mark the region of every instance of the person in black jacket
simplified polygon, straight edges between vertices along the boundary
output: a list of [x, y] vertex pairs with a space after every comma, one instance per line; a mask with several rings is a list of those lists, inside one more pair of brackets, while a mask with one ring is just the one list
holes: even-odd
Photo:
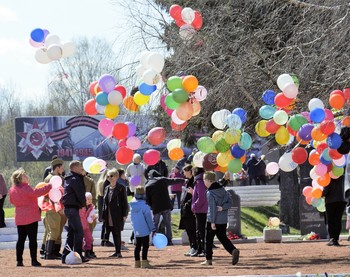
[[[64, 194], [62, 200], [64, 207], [64, 214], [66, 215], [68, 223], [68, 230], [66, 242], [66, 246], [68, 245], [69, 247], [79, 254], [83, 262], [90, 261], [82, 255], [83, 229], [79, 214], [79, 209], [86, 205], [85, 191], [85, 187], [83, 179], [83, 167], [81, 161], [74, 160], [69, 164], [70, 172], [65, 178]], [[69, 254], [69, 250], [65, 246], [62, 256], [62, 263], [65, 263], [65, 257]]]
[[176, 184], [181, 183], [185, 184], [185, 179], [181, 178], [168, 178], [164, 177], [157, 171], [153, 169], [149, 171], [148, 180], [145, 186], [146, 192], [146, 200], [147, 204], [151, 207], [153, 213], [153, 217], [154, 223], [158, 232], [158, 227], [160, 219], [160, 216], [162, 216], [166, 229], [166, 236], [168, 239], [168, 245], [173, 245], [172, 240], [171, 217], [172, 203], [169, 194], [168, 186]]
[[160, 173], [160, 176], [167, 177], [168, 177], [169, 174], [167, 165], [166, 164], [163, 160], [160, 159], [156, 164], [148, 166], [145, 171], [144, 174], [146, 179], [148, 179], [149, 175], [149, 173], [151, 170], [155, 170]]

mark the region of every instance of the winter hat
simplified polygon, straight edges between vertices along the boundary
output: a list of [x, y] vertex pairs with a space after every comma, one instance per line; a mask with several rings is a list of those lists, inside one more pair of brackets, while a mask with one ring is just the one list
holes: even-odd
[[86, 192], [85, 194], [85, 198], [88, 199], [92, 199], [92, 194], [90, 192]]
[[145, 197], [145, 190], [143, 186], [137, 186], [135, 189], [135, 193], [134, 197], [137, 199], [144, 199]]

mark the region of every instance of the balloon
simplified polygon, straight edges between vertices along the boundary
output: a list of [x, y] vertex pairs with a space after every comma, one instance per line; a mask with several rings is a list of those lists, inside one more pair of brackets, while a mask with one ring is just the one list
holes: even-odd
[[111, 92], [115, 88], [116, 84], [116, 80], [115, 79], [112, 75], [106, 74], [105, 74], [101, 76], [98, 81], [99, 86], [103, 91], [107, 93]]
[[244, 132], [241, 135], [241, 136], [240, 140], [238, 144], [242, 149], [247, 150], [251, 147], [252, 143], [252, 139], [251, 137], [248, 133]]
[[74, 42], [66, 42], [61, 45], [62, 51], [62, 57], [68, 57], [72, 55], [75, 51], [76, 48]]
[[230, 151], [231, 151], [231, 155], [235, 158], [240, 158], [244, 156], [245, 154], [245, 150], [241, 148], [238, 144], [234, 144], [233, 146], [232, 144]]
[[290, 172], [296, 169], [297, 165], [292, 159], [292, 153], [290, 152], [286, 153], [284, 153], [279, 159], [279, 160], [278, 164], [280, 169], [285, 172]]
[[123, 99], [122, 94], [118, 91], [114, 90], [109, 93], [108, 94], [107, 99], [109, 104], [116, 106], [120, 105], [123, 101]]
[[212, 140], [216, 143], [219, 139], [224, 138], [225, 132], [221, 130], [219, 130], [215, 131], [212, 135]]
[[224, 129], [226, 125], [226, 120], [229, 115], [231, 115], [231, 112], [227, 110], [223, 109], [224, 110], [217, 111], [212, 114], [211, 119], [212, 124], [218, 129]]
[[95, 107], [96, 109], [99, 114], [104, 114], [105, 112], [106, 106], [101, 105], [97, 103], [96, 102]]
[[160, 77], [159, 73], [152, 69], [148, 69], [143, 73], [142, 78], [143, 80], [146, 84], [151, 86], [157, 84], [161, 79], [161, 75]]
[[294, 80], [293, 79], [290, 75], [285, 73], [286, 74], [281, 74], [277, 79], [277, 84], [280, 90], [283, 91], [284, 88], [287, 84], [292, 83], [294, 84]]
[[317, 183], [321, 186], [324, 187], [328, 186], [331, 180], [331, 179], [330, 175], [326, 173], [325, 175], [321, 176], [320, 175], [317, 179]]
[[239, 116], [241, 120], [242, 123], [245, 123], [247, 119], [247, 112], [242, 108], [235, 108], [232, 112], [232, 114], [235, 114]]
[[185, 77], [182, 82], [182, 85], [185, 91], [189, 92], [187, 93], [193, 92], [197, 89], [198, 85], [198, 81], [196, 77], [192, 75], [189, 75]]
[[342, 142], [342, 139], [340, 135], [336, 133], [332, 133], [332, 134], [328, 136], [327, 141], [327, 145], [330, 147], [328, 148], [337, 149], [341, 146]]
[[158, 150], [152, 149], [148, 149], [143, 155], [143, 160], [146, 164], [151, 166], [152, 165], [156, 164], [160, 159], [160, 152]]
[[121, 147], [116, 151], [116, 155], [115, 153], [117, 163], [122, 164], [120, 165], [125, 165], [131, 162], [134, 154], [134, 152], [133, 150], [129, 148], [124, 146], [125, 147]]
[[311, 111], [316, 108], [319, 108], [324, 110], [324, 105], [322, 101], [320, 99], [316, 98], [312, 98], [309, 102], [308, 105], [309, 111]]
[[223, 137], [221, 138], [217, 141], [216, 141], [215, 145], [215, 149], [220, 153], [223, 153], [229, 150], [230, 149], [230, 145], [226, 142], [224, 138]]
[[317, 164], [315, 167], [315, 171], [318, 176], [322, 176], [326, 174], [327, 172], [327, 166], [325, 164], [319, 163], [321, 164]]
[[34, 47], [37, 48], [43, 47], [46, 45], [42, 42], [37, 42], [33, 41], [30, 37], [29, 42], [29, 44]]
[[57, 188], [61, 187], [63, 181], [61, 177], [57, 175], [53, 176], [52, 176], [49, 183], [52, 185], [52, 188]]
[[188, 123], [187, 122], [187, 121], [181, 124], [177, 124], [172, 121], [171, 122], [171, 126], [172, 130], [177, 131], [181, 131], [185, 129]]
[[49, 196], [50, 200], [54, 202], [58, 202], [62, 197], [62, 193], [61, 192], [58, 188], [52, 188], [49, 192]]
[[47, 56], [52, 60], [57, 60], [61, 58], [62, 56], [62, 49], [60, 45], [56, 44], [51, 44], [47, 49]]
[[210, 153], [214, 151], [215, 149], [215, 144], [211, 138], [209, 137], [201, 137], [197, 142], [197, 147], [201, 152], [206, 153]]
[[181, 16], [182, 20], [188, 24], [191, 24], [193, 21], [195, 17], [195, 13], [193, 9], [188, 7], [185, 7], [181, 12]]
[[83, 162], [83, 167], [86, 172], [90, 172], [89, 169], [92, 163], [96, 160], [98, 159], [95, 157], [87, 157]]
[[100, 105], [107, 106], [105, 105], [109, 104], [108, 99], [108, 94], [105, 92], [102, 91], [98, 93], [97, 94], [95, 98], [96, 102]]
[[192, 38], [196, 32], [194, 28], [190, 25], [188, 24], [184, 24], [184, 25], [180, 27], [179, 34], [181, 38], [181, 39], [185, 40], [189, 40], [192, 39]]
[[310, 152], [308, 160], [311, 166], [312, 165], [314, 166], [320, 163], [320, 157], [319, 153], [315, 151], [315, 152], [312, 153]]
[[98, 113], [96, 109], [96, 103], [95, 99], [91, 99], [87, 101], [84, 106], [84, 110], [86, 113], [87, 114], [93, 116], [91, 115], [96, 115]]
[[241, 135], [241, 131], [239, 130], [235, 130], [230, 128], [225, 131], [224, 137], [227, 143], [231, 144], [238, 143], [240, 139]]
[[118, 145], [119, 148], [124, 147], [126, 147], [126, 143], [127, 139], [121, 139], [123, 140], [119, 140]]
[[166, 135], [166, 130], [162, 127], [154, 127], [156, 128], [152, 128], [148, 133], [147, 138], [149, 143], [153, 145], [157, 145], [161, 144], [164, 140]]
[[322, 141], [327, 138], [327, 137], [328, 136], [321, 132], [321, 131], [319, 127], [314, 127], [311, 133], [311, 136], [314, 141]]
[[271, 226], [276, 227], [278, 227], [280, 224], [280, 219], [276, 217], [272, 217], [272, 219], [271, 217], [269, 221], [271, 225]]
[[[270, 120], [266, 122], [266, 127], [265, 127], [267, 132], [271, 134], [275, 134], [278, 130], [280, 128], [280, 124], [279, 126], [273, 119], [270, 119]], [[288, 128], [287, 129], [288, 131]]]
[[337, 149], [335, 149], [329, 148], [328, 150], [328, 154], [331, 159], [334, 160], [340, 159], [343, 155], [340, 153], [339, 153]]
[[198, 100], [193, 100], [192, 106], [193, 110], [193, 112], [192, 116], [195, 116], [199, 114], [201, 110], [201, 106], [200, 102], [196, 101]]
[[199, 151], [196, 153], [195, 154], [193, 158], [193, 164], [197, 167], [198, 167], [202, 168], [203, 166], [204, 156], [207, 154], [200, 151]]
[[48, 56], [47, 53], [47, 49], [42, 47], [42, 48], [37, 49], [35, 53], [35, 57], [36, 61], [42, 64], [46, 64], [52, 61], [51, 60]]
[[125, 98], [126, 94], [126, 88], [124, 86], [120, 85], [116, 85], [114, 89], [116, 91], [120, 92], [122, 96], [123, 100]]
[[307, 159], [308, 158], [308, 154], [305, 148], [300, 147], [296, 147], [291, 151], [292, 155], [292, 159], [295, 163], [299, 164], [303, 164]]
[[109, 104], [105, 106], [105, 108], [104, 113], [107, 118], [112, 119], [116, 118], [118, 116], [119, 112], [119, 108], [118, 106], [114, 106], [114, 105]]
[[335, 130], [335, 125], [333, 121], [329, 120], [327, 120], [323, 121], [320, 125], [320, 130], [323, 134], [328, 135], [332, 134]]
[[279, 125], [284, 125], [288, 120], [288, 114], [283, 110], [279, 110], [275, 112], [273, 116], [274, 121]]
[[45, 46], [48, 47], [53, 44], [61, 45], [61, 41], [59, 37], [58, 36], [53, 34], [49, 34], [49, 36], [48, 34], [45, 40]]
[[262, 97], [262, 101], [263, 100], [265, 104], [269, 105], [273, 105], [275, 103], [274, 99], [276, 95], [276, 93], [272, 90], [267, 90], [263, 93]]
[[107, 165], [106, 161], [105, 161], [101, 159], [95, 159], [91, 164], [88, 172], [90, 172], [94, 174], [102, 173], [106, 168]]
[[148, 59], [148, 55], [152, 52], [148, 51], [143, 51], [140, 55], [140, 63], [144, 68], [148, 68], [148, 63], [147, 65]]
[[166, 84], [168, 89], [172, 92], [176, 90], [177, 89], [183, 89], [182, 82], [183, 81], [181, 77], [175, 76], [173, 76], [168, 79]]
[[278, 173], [279, 169], [278, 163], [274, 162], [271, 162], [267, 164], [266, 167], [266, 172], [270, 175], [274, 175]]
[[169, 13], [172, 18], [176, 20], [182, 19], [181, 16], [182, 9], [180, 5], [175, 4], [171, 6], [169, 10]]
[[44, 40], [44, 38], [45, 34], [43, 30], [39, 28], [37, 28], [33, 30], [30, 35], [31, 39], [36, 42], [43, 42]]
[[207, 92], [206, 88], [200, 85], [199, 85], [195, 91], [195, 97], [197, 101], [202, 101], [206, 99], [207, 95], [208, 92]]
[[345, 166], [346, 162], [346, 155], [343, 155], [340, 159], [334, 160], [333, 161], [334, 165], [339, 166], [337, 167], [344, 166]]
[[141, 83], [138, 87], [139, 91], [144, 95], [148, 96], [152, 94], [157, 88], [157, 86], [155, 85], [151, 85], [153, 86], [148, 85], [145, 83]]
[[255, 126], [255, 132], [256, 132], [258, 136], [262, 137], [266, 137], [270, 135], [271, 134], [266, 131], [266, 127], [267, 121], [265, 120], [260, 120]]
[[173, 93], [171, 93], [167, 95], [165, 99], [165, 101], [166, 107], [167, 107], [174, 110], [179, 106], [179, 103], [175, 101], [173, 97]]
[[296, 114], [291, 116], [288, 122], [288, 124], [292, 130], [298, 131], [302, 125], [303, 125], [309, 122], [308, 121], [305, 117], [300, 114]]
[[216, 160], [217, 156], [217, 154], [215, 153], [208, 153], [210, 154], [206, 154], [203, 158], [203, 168], [208, 171], [216, 170], [214, 169], [217, 168], [218, 165]]
[[166, 247], [168, 243], [168, 239], [167, 238], [164, 234], [158, 233], [157, 233], [153, 236], [152, 241], [154, 246], [158, 249], [162, 249]]
[[242, 127], [242, 123], [241, 119], [238, 115], [234, 114], [229, 114], [226, 119], [226, 123], [229, 128], [236, 129], [240, 129]]
[[175, 102], [179, 103], [183, 103], [187, 101], [188, 99], [188, 94], [185, 90], [181, 89], [174, 89], [176, 90], [172, 93], [172, 97]]
[[313, 128], [314, 128], [313, 124], [311, 124], [307, 123], [302, 126], [301, 127], [298, 133], [301, 139], [303, 140], [310, 141], [311, 139], [311, 133]]
[[318, 153], [322, 154], [322, 153], [328, 146], [326, 143], [322, 142], [323, 143], [319, 143], [316, 148], [316, 149]]
[[284, 86], [283, 90], [283, 94], [288, 98], [296, 98], [296, 97], [298, 93], [298, 87], [293, 83], [288, 83]]
[[314, 108], [314, 109], [310, 111], [310, 118], [313, 122], [318, 123], [322, 122], [324, 120], [325, 116], [325, 114], [324, 109], [320, 108], [316, 108], [318, 107]]
[[105, 137], [111, 137], [112, 135], [112, 129], [114, 125], [114, 124], [113, 120], [106, 118], [104, 118], [99, 122], [98, 127], [99, 132]]
[[128, 125], [127, 125], [124, 123], [117, 123], [113, 126], [112, 130], [112, 134], [114, 138], [118, 140], [126, 138], [128, 134]]
[[228, 151], [224, 153], [219, 153], [217, 156], [217, 162], [219, 166], [223, 167], [227, 167], [229, 163], [233, 158], [233, 156], [232, 156], [230, 151]]
[[286, 128], [284, 126], [280, 126], [280, 127], [277, 131], [275, 135], [275, 139], [278, 144], [283, 145], [287, 144], [288, 143], [290, 139], [290, 135]]
[[228, 164], [228, 170], [232, 173], [237, 173], [241, 171], [242, 169], [242, 163], [240, 159], [235, 158], [231, 160]]
[[335, 109], [340, 110], [342, 109], [345, 103], [345, 99], [343, 95], [338, 94], [334, 94], [329, 97], [329, 103], [331, 107]]
[[160, 73], [163, 69], [165, 61], [163, 55], [157, 52], [152, 52], [148, 55], [146, 63], [148, 64], [148, 68], [153, 69], [155, 72]]
[[310, 186], [305, 186], [303, 189], [302, 194], [306, 197], [311, 197], [311, 193], [313, 188]]
[[180, 148], [181, 146], [181, 140], [179, 139], [174, 139], [170, 140], [167, 144], [167, 150], [169, 151], [173, 149], [174, 148]]
[[129, 109], [127, 110], [137, 112], [139, 110], [139, 106], [134, 102], [134, 98], [133, 96], [129, 96], [124, 99], [123, 103], [126, 109]]
[[275, 101], [275, 105], [278, 107], [283, 108], [289, 106], [293, 101], [293, 99], [288, 98], [282, 93], [278, 93], [275, 98], [274, 101]]
[[195, 15], [195, 17], [191, 24], [196, 30], [199, 30], [202, 26], [202, 16], [200, 12], [196, 11], [194, 11]]
[[259, 110], [259, 115], [264, 119], [271, 119], [275, 113], [276, 112], [276, 108], [270, 105], [266, 105], [262, 106]]
[[130, 136], [132, 137], [128, 137], [126, 141], [126, 146], [131, 149], [134, 150], [136, 150], [140, 148], [141, 146], [141, 142], [139, 138], [135, 136]]
[[187, 121], [184, 120], [181, 120], [178, 116], [176, 112], [177, 111], [173, 111], [171, 115], [171, 118], [174, 123], [178, 124], [182, 124]]
[[134, 98], [135, 103], [140, 106], [147, 104], [150, 98], [150, 96], [148, 96], [141, 94], [139, 91], [135, 93]]
[[175, 148], [171, 149], [168, 153], [169, 158], [172, 160], [177, 161], [181, 159], [184, 155], [184, 151], [180, 148]]
[[131, 176], [130, 180], [130, 184], [135, 187], [141, 184], [142, 180], [142, 177], [138, 175], [133, 175], [135, 176]]
[[322, 195], [322, 190], [318, 188], [313, 188], [311, 192], [311, 196], [317, 199], [321, 197]]

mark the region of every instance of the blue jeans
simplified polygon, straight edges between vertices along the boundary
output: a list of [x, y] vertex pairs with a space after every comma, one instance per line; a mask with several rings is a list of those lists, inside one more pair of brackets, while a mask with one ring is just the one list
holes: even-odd
[[[70, 248], [76, 252], [82, 257], [82, 246], [84, 233], [79, 214], [79, 209], [77, 208], [65, 208], [64, 210], [64, 214], [66, 215], [68, 222], [68, 231], [67, 236], [66, 243]], [[65, 246], [62, 256], [62, 261], [65, 261], [65, 258], [69, 253]]]
[[171, 210], [169, 209], [156, 214], [155, 213], [153, 219], [158, 233], [159, 224], [160, 220], [160, 216], [162, 216], [164, 224], [165, 224], [166, 232], [166, 234], [165, 234], [168, 239], [168, 241], [171, 241], [172, 239], [171, 219]]

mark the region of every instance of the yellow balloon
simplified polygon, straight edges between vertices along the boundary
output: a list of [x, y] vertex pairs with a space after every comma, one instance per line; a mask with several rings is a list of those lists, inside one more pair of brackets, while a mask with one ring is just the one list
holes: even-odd
[[275, 139], [278, 144], [283, 145], [287, 144], [290, 138], [290, 135], [288, 131], [285, 127], [286, 126], [281, 126], [277, 131], [275, 135]]
[[266, 137], [270, 135], [270, 133], [266, 131], [266, 126], [267, 120], [260, 120], [255, 126], [255, 130], [258, 136], [262, 137]]
[[225, 133], [224, 131], [218, 130], [219, 131], [215, 131], [212, 136], [212, 140], [215, 142], [216, 142], [220, 139], [224, 137]]
[[241, 132], [242, 131], [230, 128], [225, 132], [224, 138], [227, 143], [231, 145], [232, 144], [238, 143], [240, 141], [241, 133]]
[[216, 160], [217, 158], [217, 162], [220, 167], [227, 167], [229, 163], [234, 157], [232, 156], [230, 151], [226, 151], [228, 152], [220, 153], [218, 154]]
[[89, 169], [92, 174], [96, 174], [100, 172], [102, 168], [103, 167], [99, 164], [95, 163], [96, 164], [92, 164], [89, 168]]
[[104, 112], [106, 117], [110, 119], [113, 119], [117, 117], [119, 113], [119, 106], [116, 106], [109, 104], [108, 105], [107, 104]]
[[134, 97], [134, 101], [137, 105], [141, 106], [147, 104], [150, 98], [150, 96], [145, 95], [141, 94], [139, 91], [135, 93]]

